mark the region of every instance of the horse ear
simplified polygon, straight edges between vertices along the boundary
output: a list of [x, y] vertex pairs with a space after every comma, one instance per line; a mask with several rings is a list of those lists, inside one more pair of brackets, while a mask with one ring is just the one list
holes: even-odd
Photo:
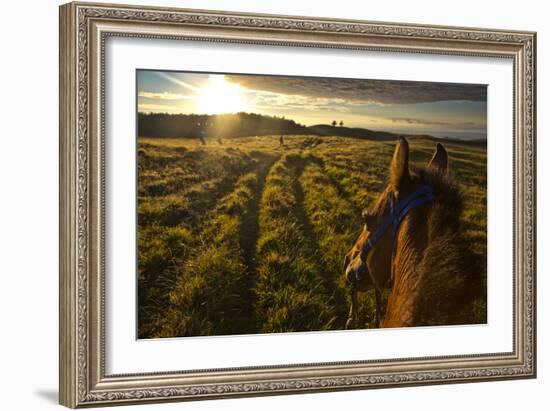
[[447, 170], [448, 159], [448, 155], [446, 150], [442, 144], [438, 143], [436, 147], [436, 150], [433, 156], [427, 167], [444, 174]]
[[394, 188], [398, 190], [402, 186], [410, 181], [409, 166], [409, 146], [407, 141], [404, 137], [400, 137], [399, 141], [395, 149], [391, 164], [390, 175], [390, 181]]

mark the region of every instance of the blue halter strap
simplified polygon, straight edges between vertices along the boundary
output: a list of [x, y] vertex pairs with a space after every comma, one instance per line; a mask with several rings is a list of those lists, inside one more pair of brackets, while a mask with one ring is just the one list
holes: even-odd
[[426, 185], [422, 185], [395, 205], [394, 193], [390, 193], [390, 212], [383, 220], [380, 225], [374, 233], [370, 235], [369, 239], [364, 245], [360, 255], [362, 262], [366, 261], [368, 253], [383, 236], [390, 226], [392, 226], [392, 244], [395, 244], [395, 239], [399, 226], [402, 221], [413, 208], [435, 201], [435, 198], [432, 188]]

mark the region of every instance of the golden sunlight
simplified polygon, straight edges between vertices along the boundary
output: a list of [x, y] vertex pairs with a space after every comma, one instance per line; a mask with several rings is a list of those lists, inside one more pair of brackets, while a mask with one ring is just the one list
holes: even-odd
[[197, 112], [203, 114], [213, 114], [232, 113], [248, 111], [248, 104], [240, 86], [229, 82], [225, 79], [224, 75], [215, 75], [209, 75], [208, 84], [200, 90], [197, 105]]

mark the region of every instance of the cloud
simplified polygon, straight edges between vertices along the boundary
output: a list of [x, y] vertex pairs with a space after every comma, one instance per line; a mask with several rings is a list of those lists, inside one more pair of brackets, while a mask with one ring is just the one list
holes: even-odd
[[201, 89], [189, 83], [184, 81], [179, 78], [177, 74], [173, 75], [165, 72], [159, 71], [154, 72], [159, 76], [173, 83], [186, 88], [190, 90], [195, 92], [199, 92]]
[[149, 104], [147, 103], [138, 103], [138, 112], [147, 113], [151, 112], [168, 113], [175, 114], [184, 112], [181, 107], [174, 105]]
[[480, 124], [470, 121], [454, 122], [438, 121], [407, 117], [386, 117], [385, 119], [394, 123], [402, 123], [411, 125], [432, 126], [456, 127], [468, 129], [469, 128], [480, 128], [485, 127], [485, 124]]
[[224, 75], [227, 81], [240, 84], [243, 88], [259, 91], [265, 91], [289, 95], [331, 99], [343, 99], [348, 104], [408, 104], [444, 101], [471, 101], [484, 102], [487, 98], [486, 85], [403, 81], [391, 80], [373, 80], [275, 76], [237, 75]]
[[314, 97], [299, 95], [289, 95], [263, 91], [255, 91], [249, 93], [249, 101], [251, 105], [257, 109], [263, 108], [273, 110], [306, 110], [319, 111], [342, 112], [347, 112], [351, 110], [344, 105], [345, 100], [341, 99], [332, 99], [320, 97]]
[[138, 93], [138, 97], [150, 99], [161, 100], [176, 100], [191, 99], [195, 99], [196, 96], [185, 95], [167, 92], [155, 92], [141, 91]]

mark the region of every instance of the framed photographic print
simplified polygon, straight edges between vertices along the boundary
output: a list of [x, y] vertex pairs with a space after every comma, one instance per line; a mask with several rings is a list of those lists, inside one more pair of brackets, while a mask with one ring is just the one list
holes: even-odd
[[60, 7], [60, 403], [72, 407], [386, 387], [536, 377], [535, 285], [535, 100], [536, 36], [532, 32], [429, 26], [71, 2]]

